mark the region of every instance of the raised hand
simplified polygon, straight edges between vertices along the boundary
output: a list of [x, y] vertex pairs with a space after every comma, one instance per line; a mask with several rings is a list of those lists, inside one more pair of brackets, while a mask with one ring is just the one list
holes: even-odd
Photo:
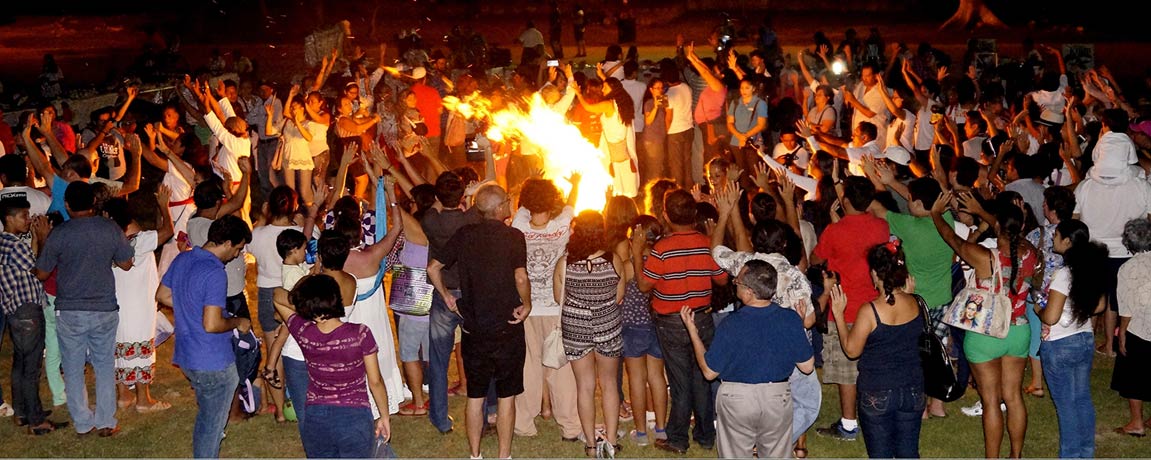
[[134, 99], [138, 96], [139, 92], [139, 88], [135, 86], [129, 86], [126, 90], [126, 94], [128, 99], [130, 100]]
[[170, 201], [171, 193], [170, 188], [166, 185], [161, 184], [158, 188], [155, 194], [157, 203], [161, 209], [166, 209]]
[[847, 298], [842, 288], [842, 286], [837, 283], [831, 290], [830, 294], [831, 298], [831, 306], [836, 318], [844, 318], [844, 315], [847, 303]]
[[694, 335], [698, 334], [697, 327], [694, 322], [695, 311], [686, 305], [681, 307], [680, 313], [680, 317], [689, 333], [689, 334]]
[[947, 208], [954, 196], [953, 192], [949, 190], [939, 197], [932, 206], [930, 210], [931, 214], [936, 215], [942, 215]]
[[937, 81], [941, 81], [945, 79], [949, 74], [948, 73], [948, 67], [946, 66], [940, 66], [937, 71], [937, 75], [936, 79]]
[[252, 169], [251, 160], [251, 156], [239, 158], [237, 162], [240, 170], [242, 174], [246, 176], [251, 174]]

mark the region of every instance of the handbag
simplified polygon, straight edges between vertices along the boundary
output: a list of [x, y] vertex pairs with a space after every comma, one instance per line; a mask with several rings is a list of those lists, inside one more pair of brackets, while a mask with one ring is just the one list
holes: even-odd
[[545, 366], [554, 369], [559, 369], [567, 364], [567, 357], [565, 353], [561, 328], [557, 324], [557, 327], [545, 337], [543, 344], [542, 363]]
[[391, 288], [389, 296], [391, 309], [395, 312], [408, 315], [419, 316], [429, 316], [432, 300], [433, 286], [427, 282], [427, 269], [407, 266], [397, 263], [392, 267], [391, 273], [392, 277]]
[[915, 295], [922, 316], [924, 320], [924, 327], [918, 342], [919, 350], [924, 376], [924, 393], [930, 397], [947, 402], [957, 400], [965, 393], [966, 385], [957, 385], [957, 378], [949, 356], [941, 339], [934, 334], [930, 319], [930, 315], [925, 302], [919, 295]]
[[991, 253], [993, 271], [989, 287], [982, 287], [976, 282], [970, 283], [957, 295], [944, 313], [943, 322], [949, 325], [969, 331], [998, 338], [1005, 338], [1008, 334], [1011, 325], [1012, 303], [1006, 292], [1010, 288], [1004, 288], [1001, 273], [1001, 265], [998, 250], [992, 248]]

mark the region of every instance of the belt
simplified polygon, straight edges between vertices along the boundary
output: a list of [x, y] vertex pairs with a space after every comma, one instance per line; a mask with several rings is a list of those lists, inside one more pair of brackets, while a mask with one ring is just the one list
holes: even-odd
[[[677, 318], [681, 316], [679, 312], [668, 314], [660, 313], [653, 310], [654, 316], [661, 318]], [[701, 307], [692, 310], [693, 313], [697, 313], [707, 309], [710, 307]]]
[[261, 138], [258, 142], [258, 144], [262, 144], [274, 142], [279, 140], [278, 136], [274, 137], [267, 137]]
[[168, 205], [169, 208], [176, 207], [186, 205], [194, 203], [194, 197], [190, 197], [183, 200], [175, 202], [170, 202]]

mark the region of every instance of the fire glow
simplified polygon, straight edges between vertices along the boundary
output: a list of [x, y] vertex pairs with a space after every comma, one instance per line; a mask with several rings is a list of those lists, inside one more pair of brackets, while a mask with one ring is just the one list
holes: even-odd
[[606, 202], [606, 194], [614, 181], [609, 173], [607, 156], [583, 137], [578, 128], [566, 121], [564, 115], [549, 108], [538, 93], [533, 96], [527, 113], [513, 106], [492, 112], [488, 101], [481, 98], [472, 99], [465, 103], [453, 97], [444, 98], [444, 106], [449, 110], [454, 110], [469, 118], [480, 117], [487, 118], [490, 122], [485, 135], [493, 142], [499, 142], [509, 138], [519, 138], [522, 152], [527, 153], [536, 150], [542, 161], [545, 177], [549, 179], [566, 194], [570, 192], [571, 184], [564, 180], [574, 172], [580, 172], [582, 178], [575, 208], [577, 212], [584, 210], [602, 210]]

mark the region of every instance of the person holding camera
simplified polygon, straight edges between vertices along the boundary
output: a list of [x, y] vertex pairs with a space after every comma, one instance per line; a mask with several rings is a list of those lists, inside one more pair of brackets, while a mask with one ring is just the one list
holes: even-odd
[[729, 144], [735, 164], [744, 171], [751, 171], [753, 167], [759, 160], [759, 152], [763, 150], [764, 144], [761, 133], [767, 128], [768, 104], [755, 94], [756, 89], [753, 79], [745, 78], [741, 81], [739, 90], [740, 94], [738, 98], [730, 102], [726, 111], [726, 125], [731, 137]]
[[644, 99], [642, 107], [645, 129], [640, 135], [643, 147], [640, 151], [640, 173], [642, 182], [647, 183], [656, 178], [666, 177], [670, 174], [667, 164], [667, 149], [668, 127], [670, 122], [669, 111], [669, 99], [666, 93], [667, 83], [661, 78], [652, 76], [647, 85], [648, 96]]

